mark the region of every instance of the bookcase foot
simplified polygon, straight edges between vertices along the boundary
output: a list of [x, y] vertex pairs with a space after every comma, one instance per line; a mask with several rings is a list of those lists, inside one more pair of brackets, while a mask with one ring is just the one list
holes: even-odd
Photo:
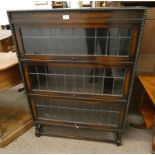
[[116, 142], [117, 146], [121, 146], [122, 145], [121, 138], [121, 133], [117, 132], [119, 133], [116, 133]]
[[35, 133], [36, 137], [40, 137], [41, 136], [40, 132], [41, 128], [41, 125], [39, 124], [35, 124]]
[[42, 135], [36, 131], [35, 133], [36, 137], [40, 137]]

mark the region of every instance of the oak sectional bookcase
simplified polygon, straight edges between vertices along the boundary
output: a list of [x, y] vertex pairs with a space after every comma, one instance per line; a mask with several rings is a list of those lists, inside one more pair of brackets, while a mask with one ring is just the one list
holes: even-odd
[[73, 137], [81, 139], [85, 139], [112, 142], [121, 145], [121, 138], [130, 101], [136, 65], [138, 56], [145, 17], [145, 8], [135, 7], [133, 8], [122, 8], [66, 9], [40, 10], [34, 10], [8, 11], [8, 15], [17, 50], [18, 57], [28, 100], [33, 116], [36, 132], [36, 136], [44, 135], [48, 135], [68, 137]]

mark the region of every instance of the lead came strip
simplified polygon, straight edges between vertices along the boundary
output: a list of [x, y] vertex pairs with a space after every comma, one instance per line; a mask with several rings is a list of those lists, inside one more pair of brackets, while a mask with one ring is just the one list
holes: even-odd
[[[31, 38], [29, 39], [34, 38], [32, 39], [39, 38], [43, 38], [41, 39], [50, 38], [56, 38], [60, 39], [60, 37], [56, 37], [46, 36], [47, 37], [39, 36], [40, 37], [32, 36], [23, 36], [23, 38], [28, 38], [26, 39]], [[78, 37], [74, 36], [75, 37], [67, 36], [61, 36], [61, 38], [65, 39], [68, 38], [66, 39], [73, 38], [74, 39], [75, 38], [79, 38], [79, 35]], [[84, 39], [89, 38], [95, 38], [93, 37], [89, 37], [91, 36], [87, 37], [89, 36], [85, 37], [81, 37], [80, 35], [80, 38]], [[128, 36], [124, 36], [120, 38], [123, 38], [128, 39], [129, 37], [129, 39], [132, 37]], [[113, 37], [108, 36], [109, 39], [113, 38], [117, 39], [119, 37], [111, 36]], [[107, 36], [106, 37], [102, 36], [103, 37], [96, 37], [99, 38], [105, 38], [106, 40]], [[107, 31], [108, 31], [108, 30], [107, 29]]]
[[51, 105], [52, 105], [50, 99], [47, 100], [49, 101], [47, 101], [50, 108], [49, 107], [50, 113], [51, 119], [52, 117], [52, 115], [53, 113]]
[[[76, 39], [75, 34], [75, 30], [76, 29], [72, 28], [73, 33], [73, 37], [71, 37], [69, 38], [73, 38], [73, 48], [75, 49], [75, 43], [76, 45], [75, 41], [75, 37]], [[76, 50], [73, 51], [75, 51], [75, 55], [76, 54]], [[66, 36], [66, 38], [67, 38], [67, 37]]]
[[[59, 30], [61, 31], [61, 35], [60, 40], [61, 38], [61, 44], [62, 46], [61, 47], [62, 55], [65, 55], [64, 50], [63, 43], [64, 45], [63, 37], [62, 39], [63, 33], [63, 29]], [[58, 43], [58, 45], [59, 45], [59, 44]]]
[[55, 79], [56, 89], [57, 90], [58, 90], [57, 83], [57, 75], [55, 71], [53, 69]]
[[[41, 45], [43, 42], [41, 38], [42, 37], [41, 28], [39, 26], [39, 37], [40, 35], [39, 40], [42, 42], [38, 43]], [[43, 49], [47, 47], [42, 48], [44, 47], [43, 46], [40, 46], [40, 50], [43, 52], [45, 50]], [[37, 44], [37, 46], [38, 46], [38, 45]]]
[[112, 94], [114, 94], [114, 90], [115, 82], [115, 77], [113, 77], [113, 83], [112, 90]]
[[64, 73], [64, 81], [65, 91], [67, 91], [66, 80], [66, 75], [65, 68], [63, 69]]
[[73, 89], [74, 87], [73, 92], [76, 92], [76, 82], [75, 78], [76, 74], [76, 70], [74, 70], [73, 73], [74, 74], [73, 77]]
[[103, 69], [103, 73], [102, 80], [103, 78], [102, 83], [102, 88], [101, 92], [104, 94], [104, 85], [105, 73], [105, 69]]
[[109, 124], [112, 124], [112, 112], [111, 114], [112, 108], [112, 104], [110, 105], [109, 116]]
[[[119, 54], [120, 42], [120, 28], [119, 30], [118, 40], [117, 43], [118, 41], [117, 53], [116, 55], [118, 56]], [[121, 36], [121, 38], [122, 38], [122, 37]]]
[[38, 72], [38, 68], [39, 67], [35, 66], [37, 75], [38, 87], [39, 91], [40, 89], [40, 82]]
[[97, 29], [95, 27], [95, 35], [94, 48], [94, 55], [96, 55], [97, 45]]
[[[80, 77], [87, 77], [92, 78], [92, 75], [73, 75], [67, 74], [69, 75], [66, 74], [65, 76], [68, 77], [66, 76]], [[63, 74], [56, 74], [52, 73], [54, 74], [48, 73], [46, 74], [49, 76], [53, 76], [54, 75], [59, 76], [63, 76], [65, 75]], [[101, 76], [95, 75], [95, 78], [102, 78], [103, 76]], [[116, 78], [124, 79], [124, 77], [116, 76], [114, 77]], [[28, 73], [31, 75], [36, 75], [37, 73]], [[46, 75], [43, 73], [38, 73], [39, 76], [40, 75]], [[114, 78], [109, 76], [108, 76], [104, 76], [106, 78]]]
[[83, 77], [82, 75], [83, 79], [83, 93], [86, 92], [85, 87], [86, 78], [85, 75], [86, 71], [84, 67], [83, 70]]
[[[97, 47], [97, 29], [95, 27], [95, 36], [94, 49], [94, 55], [96, 55]], [[93, 80], [92, 78], [93, 83], [92, 90], [92, 94], [94, 92], [94, 88], [95, 78], [95, 74], [97, 71], [96, 70], [98, 69], [94, 68], [93, 69], [93, 78], [92, 76]]]
[[49, 85], [47, 73], [47, 65], [45, 65], [45, 71], [46, 81], [46, 85], [48, 91], [49, 89]]
[[[37, 104], [36, 106], [41, 107], [51, 107], [63, 109], [73, 109], [80, 110], [84, 111], [82, 110], [88, 111], [92, 111], [92, 109], [94, 110], [93, 111], [99, 112], [103, 111], [101, 112], [107, 112], [108, 113], [109, 112], [114, 113], [118, 113], [118, 114], [121, 112], [113, 110], [110, 108], [112, 110], [98, 110], [93, 108], [92, 108], [90, 109], [84, 108], [78, 109], [80, 108], [76, 108], [61, 106], [62, 107], [58, 106], [50, 106]], [[76, 107], [76, 106], [75, 105], [75, 107]]]
[[108, 44], [109, 40], [109, 29], [107, 29], [107, 33], [106, 42], [106, 51], [105, 55], [108, 55], [108, 46], [109, 42]]
[[92, 88], [92, 93], [96, 93], [94, 92], [94, 88], [95, 78], [96, 68], [93, 68], [93, 76], [89, 78], [92, 78], [93, 85]]

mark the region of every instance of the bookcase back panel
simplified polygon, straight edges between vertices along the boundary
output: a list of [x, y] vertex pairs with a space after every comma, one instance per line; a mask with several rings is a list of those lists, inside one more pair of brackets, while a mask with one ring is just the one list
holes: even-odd
[[123, 94], [124, 86], [125, 82], [125, 78], [127, 70], [126, 68], [102, 68], [92, 67], [94, 68], [88, 67], [59, 67], [51, 66], [50, 64], [47, 64], [43, 65], [28, 65], [29, 77], [32, 88], [33, 91], [38, 90], [43, 90], [57, 92], [78, 93], [90, 94], [105, 95], [105, 94], [112, 95], [118, 95], [122, 96]]

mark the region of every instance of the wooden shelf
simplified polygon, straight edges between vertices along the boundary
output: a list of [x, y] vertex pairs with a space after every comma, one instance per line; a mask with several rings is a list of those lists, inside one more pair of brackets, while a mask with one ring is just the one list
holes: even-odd
[[147, 127], [148, 128], [152, 128], [153, 126], [153, 121], [155, 117], [155, 109], [154, 111], [151, 107], [150, 108], [148, 104], [144, 103], [141, 108], [140, 111], [142, 115], [144, 120]]
[[154, 105], [155, 105], [155, 76], [139, 76], [139, 79], [143, 86], [149, 97]]

